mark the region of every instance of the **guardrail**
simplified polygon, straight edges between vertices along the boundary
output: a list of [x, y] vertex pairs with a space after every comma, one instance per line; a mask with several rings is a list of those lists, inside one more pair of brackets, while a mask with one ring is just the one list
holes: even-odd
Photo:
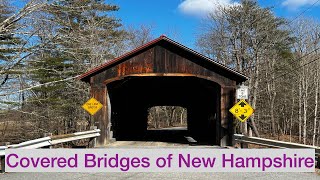
[[249, 137], [239, 134], [234, 134], [234, 137], [235, 141], [242, 143], [254, 144], [259, 145], [270, 147], [281, 148], [306, 148], [315, 149], [316, 154], [320, 154], [320, 147], [307, 145], [296, 143], [287, 142], [274, 140], [262, 138], [254, 137]]
[[71, 134], [57, 135], [45, 137], [16, 144], [5, 146], [0, 146], [1, 169], [3, 172], [4, 170], [5, 149], [11, 148], [16, 149], [35, 149], [44, 147], [48, 147], [61, 143], [73, 141], [83, 139], [88, 139], [88, 138], [92, 140], [97, 137], [100, 136], [100, 131], [99, 129], [95, 129], [93, 130], [73, 133]]
[[320, 147], [307, 145], [296, 143], [287, 142], [274, 140], [262, 138], [254, 137], [248, 137], [244, 135], [238, 134], [234, 134], [234, 140], [237, 142], [241, 143], [242, 148], [243, 146], [243, 144], [253, 144], [270, 147], [279, 148], [301, 148], [314, 149], [315, 151], [316, 158], [317, 162], [317, 167], [320, 167]]

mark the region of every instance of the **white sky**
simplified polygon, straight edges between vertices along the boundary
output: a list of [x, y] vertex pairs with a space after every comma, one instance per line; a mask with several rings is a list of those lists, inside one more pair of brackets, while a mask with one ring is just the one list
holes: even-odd
[[181, 12], [186, 14], [200, 16], [204, 16], [211, 12], [214, 12], [220, 4], [222, 6], [227, 6], [232, 5], [237, 3], [233, 0], [184, 0], [183, 2], [179, 4], [178, 8]]

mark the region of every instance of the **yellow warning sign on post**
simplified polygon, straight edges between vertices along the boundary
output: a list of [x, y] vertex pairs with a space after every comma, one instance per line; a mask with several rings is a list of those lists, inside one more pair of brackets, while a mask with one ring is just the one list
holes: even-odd
[[94, 98], [89, 99], [86, 103], [85, 102], [82, 106], [82, 108], [86, 110], [89, 114], [93, 115], [99, 111], [103, 106], [99, 101]]
[[244, 122], [254, 113], [254, 109], [244, 100], [243, 99], [241, 100], [237, 103], [229, 110], [239, 121]]

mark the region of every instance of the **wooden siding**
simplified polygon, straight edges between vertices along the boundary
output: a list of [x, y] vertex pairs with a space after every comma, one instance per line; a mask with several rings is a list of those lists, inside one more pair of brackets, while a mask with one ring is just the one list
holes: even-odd
[[105, 80], [116, 79], [126, 76], [144, 74], [148, 73], [163, 74], [181, 74], [181, 76], [186, 75], [194, 75], [200, 77], [204, 77], [208, 79], [217, 83], [223, 87], [226, 86], [235, 86], [236, 82], [224, 76], [204, 67], [200, 65], [202, 59], [189, 59], [177, 54], [177, 53], [158, 45], [149, 49], [144, 52], [137, 55], [106, 70], [101, 72], [96, 75], [91, 77], [91, 84], [103, 84]]
[[[216, 69], [212, 66], [208, 66], [202, 61], [206, 61], [197, 56], [188, 54], [185, 52], [180, 51], [180, 49], [170, 46], [165, 46], [165, 44], [158, 44], [148, 48], [141, 52], [111, 65], [110, 67], [90, 77], [91, 91], [92, 97], [94, 97], [104, 105], [104, 108], [95, 115], [93, 117], [99, 129], [101, 129], [101, 136], [99, 139], [98, 144], [103, 145], [108, 142], [112, 135], [110, 128], [112, 126], [110, 118], [112, 109], [111, 106], [107, 86], [107, 84], [133, 76], [179, 76], [184, 77], [193, 76], [211, 81], [219, 85], [220, 89], [217, 91], [212, 91], [213, 94], [218, 92], [219, 99], [216, 103], [216, 107], [220, 110], [218, 117], [219, 121], [217, 121], [215, 127], [216, 139], [217, 143], [221, 139], [221, 145], [230, 145], [233, 132], [232, 121], [234, 120], [228, 111], [235, 102], [234, 96], [237, 82], [231, 74], [218, 68]], [[162, 92], [154, 92], [154, 96], [158, 96]]]

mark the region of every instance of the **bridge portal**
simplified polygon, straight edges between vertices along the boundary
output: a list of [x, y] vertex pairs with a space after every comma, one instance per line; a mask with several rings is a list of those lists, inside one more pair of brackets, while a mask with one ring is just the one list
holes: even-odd
[[231, 145], [233, 132], [233, 118], [228, 111], [235, 102], [235, 91], [237, 84], [247, 80], [247, 77], [188, 48], [180, 44], [165, 36], [162, 36], [136, 49], [87, 72], [80, 77], [80, 79], [91, 84], [91, 94], [105, 106], [94, 117], [95, 123], [101, 131], [101, 135], [98, 141], [99, 145], [105, 145], [110, 139], [123, 140], [155, 140], [172, 139], [170, 133], [155, 134], [151, 133], [147, 130], [148, 109], [154, 106], [180, 106], [187, 109], [187, 129], [183, 135], [190, 136], [199, 141], [197, 142], [215, 145]]

